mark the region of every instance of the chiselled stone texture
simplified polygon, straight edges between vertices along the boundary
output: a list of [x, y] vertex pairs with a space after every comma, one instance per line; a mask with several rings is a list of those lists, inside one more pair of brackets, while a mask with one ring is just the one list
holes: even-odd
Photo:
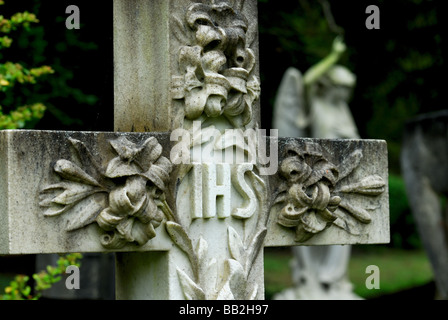
[[[119, 1], [114, 0], [114, 32], [115, 104], [114, 121], [116, 131], [136, 132], [164, 132], [184, 127], [184, 121], [224, 116], [234, 127], [256, 127], [260, 122], [259, 104], [260, 86], [258, 56], [258, 38], [257, 5], [256, 1], [234, 1], [150, 0]], [[127, 113], [131, 107], [134, 115], [130, 118]], [[164, 107], [164, 113], [158, 112], [160, 106]]]
[[1, 143], [1, 161], [5, 162], [0, 171], [4, 182], [1, 188], [1, 246], [1, 253], [36, 253], [89, 252], [142, 250], [147, 251], [156, 246], [158, 250], [169, 249], [170, 244], [163, 235], [164, 228], [159, 228], [164, 216], [163, 211], [167, 206], [165, 194], [171, 166], [162, 147], [169, 145], [169, 134], [145, 134], [36, 131], [11, 131], [7, 130], [0, 133]]
[[[264, 246], [331, 244], [384, 243], [389, 241], [387, 172], [386, 145], [383, 141], [365, 140], [341, 140], [279, 139], [279, 169], [276, 174], [260, 176], [250, 170], [253, 164], [238, 164], [232, 170], [226, 169], [227, 164], [196, 164], [189, 169], [194, 177], [200, 167], [203, 172], [203, 183], [211, 197], [225, 197], [220, 203], [193, 203], [192, 207], [204, 205], [202, 216], [197, 212], [192, 213], [184, 207], [176, 208], [179, 186], [177, 177], [183, 165], [173, 166], [169, 159], [172, 144], [168, 133], [127, 133], [16, 131], [0, 131], [2, 185], [0, 199], [2, 209], [0, 231], [2, 253], [34, 253], [73, 252], [169, 250], [173, 243], [173, 223], [191, 224], [196, 218], [249, 220], [257, 225], [253, 234], [263, 233]], [[245, 205], [239, 208], [235, 207], [233, 196], [237, 196]], [[259, 193], [267, 194], [265, 199], [258, 204]], [[235, 187], [235, 194], [228, 191], [231, 186]], [[172, 223], [166, 227], [166, 220]]]
[[297, 139], [279, 139], [279, 173], [271, 178], [271, 186], [272, 202], [266, 246], [341, 244], [384, 243], [389, 242], [389, 213], [387, 159], [384, 155], [388, 153], [385, 141], [367, 140], [357, 140]]

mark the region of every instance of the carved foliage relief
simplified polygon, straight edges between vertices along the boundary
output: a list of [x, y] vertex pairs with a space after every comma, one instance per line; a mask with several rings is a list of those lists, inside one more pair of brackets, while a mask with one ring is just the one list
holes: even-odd
[[323, 155], [323, 151], [320, 146], [314, 143], [308, 142], [303, 149], [294, 144], [289, 145], [286, 151], [287, 155], [280, 165], [280, 174], [283, 180], [279, 188], [279, 192], [273, 204], [281, 204], [282, 208], [277, 221], [282, 226], [295, 229], [296, 236], [295, 241], [304, 242], [334, 224], [352, 234], [357, 234], [356, 223], [367, 224], [371, 222], [371, 217], [369, 213], [362, 205], [364, 201], [349, 201], [345, 195], [350, 193], [360, 197], [377, 197], [385, 191], [385, 182], [379, 175], [370, 175], [354, 183], [347, 183], [346, 178], [350, 176], [359, 165], [363, 155], [361, 150], [356, 150], [352, 153], [338, 165], [333, 164]]
[[255, 32], [249, 26], [250, 22], [237, 10], [225, 1], [217, 2], [211, 1], [211, 3], [194, 3], [186, 11], [184, 15], [173, 16], [173, 33], [182, 45], [179, 51], [178, 61], [179, 65], [179, 74], [173, 77], [173, 99], [184, 100], [185, 108], [185, 117], [190, 120], [195, 120], [205, 113], [206, 117], [216, 117], [224, 115], [235, 128], [243, 127], [251, 121], [254, 101], [258, 99], [260, 94], [260, 81], [254, 74], [256, 62], [256, 58], [253, 51], [250, 47], [255, 37]]
[[69, 140], [82, 163], [83, 168], [68, 160], [58, 160], [53, 167], [54, 171], [60, 178], [61, 182], [45, 187], [40, 193], [40, 206], [45, 209], [44, 216], [50, 217], [68, 213], [75, 212], [76, 216], [72, 215], [66, 227], [66, 231], [74, 231], [96, 222], [103, 232], [100, 239], [103, 246], [112, 249], [118, 249], [129, 243], [143, 245], [156, 235], [155, 230], [161, 223], [165, 214], [170, 210], [165, 200], [164, 194], [172, 167], [170, 161], [161, 155], [162, 149], [156, 138], [150, 137], [141, 144], [136, 144], [123, 137], [110, 141], [110, 145], [115, 152], [116, 156], [110, 160], [105, 168], [101, 167], [87, 148], [81, 141], [70, 138]]

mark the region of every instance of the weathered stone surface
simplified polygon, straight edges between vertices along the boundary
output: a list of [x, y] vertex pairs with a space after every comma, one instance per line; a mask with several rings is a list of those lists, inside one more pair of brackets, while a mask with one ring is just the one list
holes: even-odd
[[[172, 201], [186, 192], [177, 181], [178, 166], [171, 167], [169, 157], [172, 146], [167, 133], [101, 133], [30, 131], [1, 131], [0, 135], [3, 185], [1, 192], [2, 209], [1, 242], [2, 253], [37, 253], [119, 251], [169, 250], [173, 244], [167, 237], [163, 223], [171, 212], [188, 225], [198, 218], [197, 211], [191, 216], [189, 205], [194, 197], [188, 197], [187, 204]], [[267, 226], [268, 231], [265, 246], [330, 244], [383, 243], [388, 241], [388, 206], [386, 148], [385, 142], [364, 140], [335, 140], [279, 139], [279, 172], [273, 176], [263, 176], [271, 198], [265, 201], [271, 209]], [[226, 179], [230, 182], [231, 170], [223, 171], [219, 165], [202, 164], [202, 170], [207, 173], [212, 167], [216, 176], [217, 167], [223, 176], [219, 182], [202, 181], [208, 193], [225, 196], [227, 206], [218, 207], [205, 200], [204, 218], [224, 220], [232, 216], [241, 219], [248, 219], [257, 212], [258, 201], [252, 205], [247, 188], [256, 188], [254, 180], [243, 182], [252, 164], [242, 165], [241, 178], [232, 177], [232, 185], [241, 185], [232, 193], [220, 184]], [[144, 203], [154, 200], [163, 211], [165, 207], [159, 198], [153, 199], [148, 196], [139, 196], [139, 174], [145, 177], [146, 188], [155, 188], [164, 194], [169, 213], [153, 211], [153, 216], [141, 218]], [[302, 212], [296, 219], [283, 215], [285, 208], [295, 203]], [[144, 222], [153, 225], [148, 232], [154, 229], [156, 234], [141, 234], [138, 228]], [[305, 190], [306, 201], [290, 191], [299, 186]], [[132, 200], [129, 209], [120, 197], [122, 191]], [[298, 180], [291, 181], [291, 173], [303, 176]], [[133, 227], [130, 232], [127, 228], [129, 222], [125, 219], [132, 219]], [[147, 204], [143, 209], [151, 213], [152, 208]], [[115, 236], [118, 242], [104, 241]], [[340, 198], [339, 203], [332, 203], [330, 199]], [[156, 172], [161, 172], [159, 178], [152, 176]], [[257, 223], [259, 217], [250, 220]]]
[[[389, 211], [387, 163], [387, 146], [385, 141], [369, 140], [359, 140], [295, 139], [280, 139], [279, 146], [280, 165], [279, 174], [272, 177], [270, 183], [274, 204], [281, 185], [287, 181], [282, 173], [282, 164], [286, 163], [285, 152], [292, 152], [287, 150], [297, 150], [301, 157], [297, 157], [293, 151], [294, 158], [303, 158], [307, 162], [316, 174], [312, 173], [308, 179], [298, 179], [298, 184], [288, 184], [289, 194], [297, 194], [293, 190], [299, 186], [309, 190], [305, 193], [309, 195], [315, 192], [313, 204], [300, 206], [303, 201], [295, 202], [298, 207], [296, 211], [304, 212], [294, 221], [279, 221], [278, 216], [288, 202], [294, 204], [294, 200], [290, 196], [288, 200], [273, 205], [268, 226], [268, 233], [265, 245], [270, 246], [341, 244], [389, 243]], [[326, 203], [318, 204], [321, 192], [321, 182], [330, 187], [328, 191]], [[333, 207], [331, 198], [335, 200], [340, 197], [340, 202]], [[301, 223], [296, 227], [285, 227], [285, 225], [296, 225], [298, 219]], [[313, 229], [313, 233], [302, 230], [302, 226], [309, 230]], [[318, 180], [311, 185], [307, 186], [310, 182]], [[287, 219], [292, 217], [285, 215]]]
[[[253, 1], [231, 1], [203, 1], [179, 0], [130, 1], [114, 0], [114, 36], [115, 102], [114, 121], [116, 131], [137, 132], [151, 131], [156, 132], [170, 131], [184, 126], [185, 116], [190, 120], [200, 115], [201, 101], [209, 100], [202, 108], [210, 114], [217, 111], [211, 106], [215, 103], [206, 97], [215, 96], [224, 107], [229, 117], [233, 119], [238, 112], [228, 107], [230, 101], [236, 100], [238, 91], [246, 93], [244, 82], [248, 81], [250, 90], [259, 86], [257, 2]], [[259, 109], [259, 100], [253, 99], [249, 106], [252, 116], [249, 120], [248, 113], [244, 111], [244, 117], [251, 122], [246, 124], [249, 128], [260, 122]], [[235, 124], [245, 123], [238, 119], [234, 119]]]
[[402, 172], [411, 209], [414, 218], [425, 249], [431, 262], [438, 291], [439, 297], [443, 299], [448, 299], [448, 228], [448, 215], [441, 205], [440, 196], [448, 196], [448, 111], [434, 113], [422, 115], [411, 120], [406, 124], [403, 140], [401, 159]]
[[[150, 135], [117, 133], [60, 132], [42, 131], [12, 131], [6, 130], [0, 132], [1, 153], [0, 158], [3, 164], [0, 170], [3, 181], [0, 194], [1, 203], [0, 250], [1, 254], [16, 254], [109, 251], [101, 244], [100, 239], [103, 233], [95, 221], [95, 214], [99, 215], [98, 209], [107, 208], [107, 193], [99, 192], [76, 201], [75, 196], [83, 197], [83, 187], [93, 186], [88, 182], [83, 184], [80, 177], [76, 185], [74, 174], [66, 179], [55, 173], [55, 167], [69, 175], [70, 168], [61, 170], [61, 165], [71, 163], [77, 166], [89, 176], [98, 180], [92, 161], [97, 162], [99, 169], [105, 171], [113, 159], [117, 158], [117, 153], [109, 143], [121, 137], [140, 144]], [[77, 204], [71, 209], [56, 216], [45, 216], [44, 213], [58, 206], [39, 205], [44, 201], [42, 191], [50, 186], [65, 183], [72, 183], [68, 188], [74, 191], [64, 200]], [[157, 235], [154, 240], [142, 246], [132, 244], [115, 250], [131, 251], [150, 250], [167, 250], [171, 247], [163, 228], [156, 228]], [[169, 136], [165, 134], [152, 134], [164, 145], [169, 145]], [[84, 222], [85, 226], [68, 232], [69, 228], [77, 227], [73, 223]], [[78, 148], [86, 147], [78, 153], [72, 141], [80, 141]], [[112, 190], [119, 185], [109, 181], [106, 187]], [[87, 150], [91, 153], [92, 159], [90, 159]], [[56, 192], [62, 195], [62, 189]]]

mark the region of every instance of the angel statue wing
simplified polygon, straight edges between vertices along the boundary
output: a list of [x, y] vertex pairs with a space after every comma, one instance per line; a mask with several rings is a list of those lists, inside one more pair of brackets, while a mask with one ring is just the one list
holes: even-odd
[[302, 137], [306, 136], [307, 117], [305, 103], [303, 77], [300, 71], [290, 66], [285, 73], [278, 89], [274, 105], [273, 120], [273, 129], [279, 129], [279, 137]]

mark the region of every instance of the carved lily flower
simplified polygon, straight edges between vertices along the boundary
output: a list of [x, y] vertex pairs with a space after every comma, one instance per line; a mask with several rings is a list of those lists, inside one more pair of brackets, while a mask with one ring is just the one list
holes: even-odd
[[371, 216], [365, 208], [351, 204], [343, 195], [349, 193], [360, 196], [377, 196], [385, 192], [385, 184], [383, 179], [376, 175], [366, 177], [360, 181], [344, 184], [344, 179], [350, 175], [359, 165], [362, 158], [362, 150], [356, 150], [346, 157], [342, 163], [336, 166], [327, 160], [319, 146], [311, 143], [306, 143], [303, 151], [296, 145], [290, 146], [287, 150], [288, 155], [280, 166], [280, 172], [285, 180], [281, 186], [275, 203], [284, 203], [278, 218], [278, 223], [289, 228], [295, 228], [297, 242], [303, 242], [334, 224], [352, 234], [357, 234], [357, 229], [352, 221], [356, 221], [366, 224], [371, 222]]
[[284, 196], [287, 201], [280, 214], [277, 222], [284, 226], [296, 228], [296, 241], [305, 241], [315, 234], [321, 232], [338, 218], [334, 213], [341, 200], [339, 196], [331, 196], [330, 191], [337, 179], [338, 173], [334, 165], [327, 161], [318, 153], [308, 152], [301, 156], [297, 154], [293, 157], [287, 158], [282, 164], [280, 169], [282, 175], [288, 179], [289, 185], [287, 192]]
[[54, 166], [54, 170], [63, 181], [46, 187], [41, 192], [40, 206], [46, 208], [44, 216], [55, 216], [67, 213], [68, 217], [67, 231], [77, 230], [95, 222], [105, 231], [100, 240], [104, 247], [118, 249], [129, 243], [135, 243], [142, 245], [155, 236], [155, 230], [163, 220], [165, 212], [170, 212], [165, 200], [166, 185], [172, 168], [171, 162], [166, 158], [162, 156], [162, 148], [156, 138], [152, 137], [139, 144], [133, 143], [123, 136], [109, 142], [118, 156], [110, 160], [105, 170], [100, 167], [84, 144], [80, 141], [73, 139], [69, 139], [80, 158], [83, 167], [90, 171], [91, 175], [69, 160], [58, 160]]
[[100, 213], [96, 220], [98, 224], [103, 230], [113, 232], [113, 235], [109, 234], [104, 235], [101, 240], [103, 245], [106, 247], [118, 248], [123, 246], [127, 243], [137, 242], [139, 245], [143, 245], [156, 235], [155, 230], [163, 220], [163, 213], [158, 207], [146, 186], [147, 181], [141, 177], [135, 176], [127, 179], [126, 184], [113, 190], [109, 195], [109, 206]]
[[162, 148], [155, 138], [151, 137], [139, 146], [122, 137], [110, 143], [119, 156], [110, 161], [105, 174], [109, 178], [126, 178], [125, 184], [118, 186], [109, 193], [109, 206], [100, 213], [96, 220], [102, 230], [114, 232], [103, 236], [102, 241], [103, 246], [116, 248], [121, 247], [129, 242], [136, 242], [141, 246], [155, 236], [155, 230], [163, 220], [163, 211], [159, 207], [164, 199], [160, 199], [172, 167], [170, 162], [161, 156]]
[[194, 33], [194, 37], [185, 36], [187, 46], [182, 47], [179, 54], [179, 68], [182, 75], [173, 77], [173, 99], [185, 99], [185, 115], [188, 120], [195, 120], [204, 113], [209, 117], [217, 117], [223, 115], [236, 127], [242, 127], [250, 122], [252, 118], [252, 106], [254, 101], [259, 98], [260, 86], [258, 79], [251, 74], [254, 68], [256, 60], [253, 51], [246, 46], [246, 35], [248, 24], [245, 18], [224, 3], [216, 4], [194, 4], [187, 10], [186, 21]]

